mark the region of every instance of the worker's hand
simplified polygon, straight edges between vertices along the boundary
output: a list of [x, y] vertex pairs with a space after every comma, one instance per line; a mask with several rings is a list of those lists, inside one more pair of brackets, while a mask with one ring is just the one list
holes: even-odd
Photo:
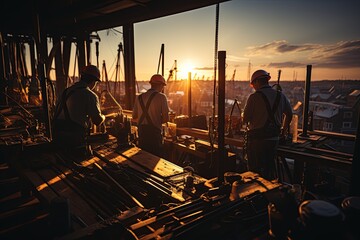
[[106, 127], [105, 121], [103, 122], [99, 125], [100, 131], [102, 133], [106, 133], [107, 132]]
[[105, 117], [106, 118], [114, 118], [119, 114], [117, 113], [108, 113], [110, 114], [106, 114]]
[[280, 137], [279, 135], [280, 141], [285, 141], [287, 137], [288, 133], [288, 128], [281, 128], [280, 133]]

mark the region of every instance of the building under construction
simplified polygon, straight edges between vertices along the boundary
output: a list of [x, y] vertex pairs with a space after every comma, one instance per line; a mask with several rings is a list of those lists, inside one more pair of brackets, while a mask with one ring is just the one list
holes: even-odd
[[[131, 114], [136, 94], [133, 24], [144, 21], [221, 3], [221, 0], [175, 1], [154, 0], [52, 1], [37, 0], [25, 1], [14, 0], [1, 2], [0, 44], [0, 118], [1, 200], [1, 239], [20, 239], [27, 238], [50, 239], [204, 239], [317, 239], [321, 238], [358, 239], [360, 235], [356, 224], [360, 215], [360, 167], [360, 116], [359, 112], [353, 114], [359, 119], [356, 134], [339, 134], [312, 130], [309, 111], [309, 97], [312, 65], [308, 65], [301, 128], [297, 129], [297, 141], [288, 140], [279, 145], [276, 158], [278, 179], [272, 181], [262, 178], [258, 173], [247, 171], [243, 157], [245, 137], [241, 124], [235, 126], [234, 119], [225, 117], [225, 79], [226, 51], [217, 51], [218, 86], [216, 122], [212, 117], [213, 128], [209, 128], [205, 116], [192, 116], [174, 117], [171, 123], [177, 127], [165, 139], [164, 157], [160, 158], [139, 148], [136, 144], [136, 126], [132, 125]], [[124, 40], [122, 48], [124, 54], [125, 96], [120, 105], [118, 98], [104, 88], [99, 90], [99, 95], [104, 97], [103, 111], [109, 116], [102, 130], [93, 128], [88, 139], [94, 154], [83, 159], [53, 147], [51, 125], [57, 97], [73, 80], [69, 79], [70, 56], [75, 42], [78, 70], [91, 63], [91, 54], [99, 49], [91, 49], [91, 42], [96, 40], [93, 32], [122, 26]], [[336, 151], [328, 146], [331, 141], [347, 141], [355, 146], [353, 154]], [[55, 65], [55, 79], [50, 79], [50, 72]], [[187, 106], [191, 108], [191, 95]], [[53, 44], [49, 47], [49, 38]], [[236, 131], [229, 131], [233, 126]]]

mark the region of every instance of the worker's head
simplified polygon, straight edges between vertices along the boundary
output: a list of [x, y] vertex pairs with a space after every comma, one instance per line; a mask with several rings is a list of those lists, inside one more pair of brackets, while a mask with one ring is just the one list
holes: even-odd
[[250, 81], [250, 85], [254, 87], [255, 84], [263, 85], [268, 84], [268, 82], [271, 78], [270, 74], [266, 71], [261, 69], [256, 71], [252, 74]]
[[92, 65], [88, 65], [84, 67], [81, 72], [81, 81], [85, 81], [87, 83], [98, 82], [102, 81], [100, 79], [100, 72], [98, 68], [96, 66]]
[[166, 86], [166, 84], [165, 80], [163, 76], [159, 74], [155, 74], [151, 77], [150, 81], [149, 81], [152, 87], [162, 87]]

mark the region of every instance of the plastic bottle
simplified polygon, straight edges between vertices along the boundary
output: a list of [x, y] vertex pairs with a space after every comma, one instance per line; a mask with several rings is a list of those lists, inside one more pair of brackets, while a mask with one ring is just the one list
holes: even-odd
[[290, 124], [290, 133], [292, 136], [292, 142], [295, 143], [297, 142], [298, 136], [298, 115], [294, 114], [293, 115], [292, 120]]

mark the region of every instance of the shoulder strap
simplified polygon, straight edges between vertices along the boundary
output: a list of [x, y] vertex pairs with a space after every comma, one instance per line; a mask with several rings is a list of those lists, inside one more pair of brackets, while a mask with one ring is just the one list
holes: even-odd
[[57, 119], [57, 118], [60, 114], [62, 110], [64, 107], [64, 102], [66, 105], [66, 93], [68, 89], [65, 89], [62, 94], [61, 96], [61, 100], [55, 111], [53, 119]]
[[68, 98], [72, 95], [74, 91], [71, 91], [68, 95], [64, 94], [63, 93], [62, 100], [63, 106], [65, 118], [67, 120], [71, 120], [69, 112], [67, 106], [66, 102]]
[[[276, 124], [276, 122], [274, 116], [275, 113], [278, 107], [280, 99], [280, 94], [281, 94], [278, 90], [277, 93], [276, 98], [274, 104], [272, 108], [271, 109], [270, 104], [267, 98], [263, 92], [259, 91], [256, 92], [259, 93], [260, 93], [265, 103], [269, 118], [270, 122]], [[268, 125], [269, 121], [267, 121], [265, 125], [266, 126]]]
[[[56, 119], [59, 115], [62, 109], [64, 110], [65, 119], [71, 121], [70, 115], [68, 110], [66, 102], [71, 95], [77, 90], [75, 89], [71, 91], [67, 94], [66, 94], [68, 89], [65, 89], [62, 94], [61, 101], [57, 110], [54, 115], [54, 119]], [[81, 88], [76, 88], [79, 89], [83, 89]]]
[[155, 90], [150, 96], [146, 104], [146, 107], [145, 105], [142, 98], [142, 95], [139, 96], [139, 99], [140, 105], [142, 109], [142, 114], [139, 120], [138, 126], [139, 124], [140, 126], [143, 121], [145, 117], [147, 121], [150, 125], [154, 125], [148, 113], [149, 107], [151, 103], [152, 100], [157, 93]]
[[277, 91], [276, 99], [275, 100], [272, 110], [273, 115], [274, 115], [279, 105], [281, 95], [281, 91]]

